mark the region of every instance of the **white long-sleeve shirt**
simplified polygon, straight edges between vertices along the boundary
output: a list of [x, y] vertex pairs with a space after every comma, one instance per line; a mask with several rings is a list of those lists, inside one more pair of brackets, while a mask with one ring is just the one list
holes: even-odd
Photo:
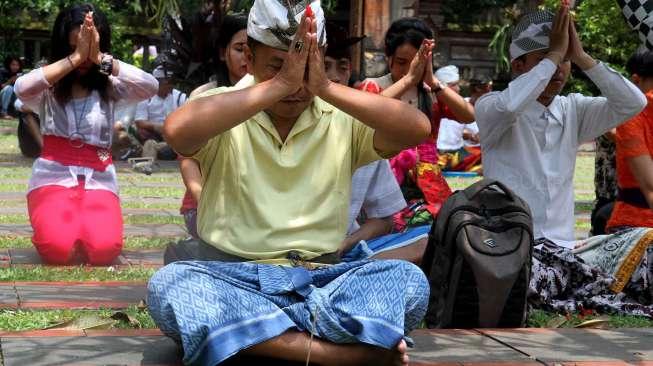
[[504, 91], [486, 94], [477, 101], [475, 110], [482, 148], [484, 173], [486, 177], [501, 181], [527, 201], [533, 214], [534, 238], [544, 237], [562, 246], [573, 247], [575, 242], [574, 227], [574, 203], [573, 180], [577, 151], [580, 144], [594, 139], [639, 113], [646, 106], [646, 98], [637, 87], [615, 71], [601, 63], [585, 72], [601, 91], [603, 97], [588, 97], [578, 94], [556, 97], [548, 107], [536, 101], [556, 71], [556, 65], [548, 59], [544, 59], [531, 70], [512, 81]]
[[[85, 143], [107, 149], [111, 146], [114, 121], [114, 105], [116, 100], [124, 100], [128, 102], [137, 102], [152, 97], [158, 90], [158, 82], [153, 76], [133, 66], [119, 61], [119, 75], [109, 77], [112, 98], [104, 102], [97, 91], [91, 92], [88, 97], [77, 100], [71, 100], [64, 105], [59, 104], [41, 68], [34, 70], [16, 80], [15, 89], [18, 98], [31, 110], [39, 115], [41, 122], [41, 131], [43, 135], [53, 135], [67, 138], [77, 132], [83, 135]], [[77, 176], [84, 175], [86, 189], [103, 189], [118, 193], [115, 169], [112, 164], [103, 171], [95, 171], [90, 168], [78, 166], [65, 166], [54, 161], [38, 158], [34, 163], [28, 186], [28, 191], [47, 185], [56, 185], [71, 187], [78, 185]]]

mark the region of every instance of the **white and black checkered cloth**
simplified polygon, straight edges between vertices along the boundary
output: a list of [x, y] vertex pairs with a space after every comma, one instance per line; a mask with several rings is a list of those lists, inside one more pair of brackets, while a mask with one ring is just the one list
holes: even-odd
[[649, 50], [653, 50], [653, 0], [617, 0], [628, 23], [633, 30], [637, 31], [642, 42]]

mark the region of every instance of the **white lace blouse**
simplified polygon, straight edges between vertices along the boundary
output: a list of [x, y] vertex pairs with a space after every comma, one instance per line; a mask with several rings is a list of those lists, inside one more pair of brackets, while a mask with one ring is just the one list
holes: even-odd
[[[70, 101], [63, 106], [56, 101], [52, 88], [45, 77], [42, 68], [36, 69], [17, 79], [15, 86], [16, 95], [27, 107], [39, 114], [41, 122], [41, 131], [43, 135], [53, 135], [66, 138], [82, 136], [85, 143], [107, 149], [111, 148], [114, 120], [114, 109], [115, 101], [138, 102], [152, 97], [158, 91], [158, 82], [153, 76], [131, 65], [119, 61], [119, 75], [109, 77], [113, 94], [117, 98], [104, 101], [96, 90], [87, 97]], [[90, 168], [78, 166], [65, 166], [54, 161], [39, 158], [34, 162], [32, 174], [28, 186], [28, 191], [48, 185], [58, 185], [70, 188], [78, 184], [78, 175], [84, 175], [86, 189], [103, 189], [118, 193], [115, 169], [112, 164], [104, 171], [96, 171]]]

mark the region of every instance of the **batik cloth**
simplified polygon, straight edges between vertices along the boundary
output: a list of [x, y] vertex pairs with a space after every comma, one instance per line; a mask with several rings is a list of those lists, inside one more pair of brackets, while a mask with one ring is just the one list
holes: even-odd
[[414, 199], [410, 201], [410, 205], [393, 216], [393, 232], [404, 232], [414, 227], [418, 227], [426, 225], [432, 225], [434, 218], [427, 208], [427, 205], [424, 199]]
[[651, 234], [653, 230], [640, 228], [624, 229], [613, 235], [603, 235], [592, 239], [574, 250], [558, 246], [546, 239], [541, 239], [536, 242], [529, 293], [529, 303], [535, 307], [560, 312], [573, 312], [588, 309], [604, 312], [653, 317], [652, 291], [651, 282], [653, 278], [653, 250]]
[[[437, 136], [442, 118], [457, 119], [454, 114], [444, 102], [438, 100], [432, 105], [431, 128], [431, 135], [416, 147], [402, 151], [396, 156], [390, 159], [390, 165], [404, 193], [404, 197], [411, 205], [415, 200], [424, 199], [424, 208], [434, 217], [435, 217], [446, 200], [453, 193], [441, 173], [441, 169], [438, 165], [438, 155], [436, 147]], [[383, 90], [391, 86], [393, 82], [391, 75], [387, 74], [383, 77], [365, 80], [358, 89], [365, 91], [380, 94]], [[402, 101], [412, 105], [418, 108], [418, 97], [417, 88], [411, 88], [400, 97]], [[407, 195], [408, 190], [412, 193]]]
[[454, 151], [439, 151], [438, 164], [443, 171], [478, 172], [482, 170], [481, 159], [481, 148], [479, 147], [466, 146]]
[[310, 332], [321, 339], [336, 343], [364, 343], [392, 350], [402, 338], [411, 344], [407, 334], [418, 326], [426, 312], [429, 290], [427, 279], [418, 267], [405, 261], [384, 260], [346, 263], [309, 270], [299, 267], [289, 267], [250, 263], [203, 262], [197, 261], [175, 262], [159, 270], [151, 279], [148, 286], [148, 305], [150, 313], [162, 332], [181, 343], [184, 350], [183, 363], [190, 365], [216, 365], [244, 349], [276, 337], [289, 330]]

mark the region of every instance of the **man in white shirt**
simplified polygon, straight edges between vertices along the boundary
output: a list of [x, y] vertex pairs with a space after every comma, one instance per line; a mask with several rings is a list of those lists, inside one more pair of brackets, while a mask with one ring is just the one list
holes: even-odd
[[[584, 142], [592, 140], [639, 113], [646, 104], [646, 99], [636, 86], [604, 64], [596, 61], [585, 52], [570, 18], [568, 6], [563, 4], [557, 16], [544, 10], [528, 14], [516, 25], [510, 48], [512, 71], [516, 77], [504, 91], [489, 93], [479, 99], [475, 107], [482, 145], [484, 173], [488, 178], [500, 180], [528, 202], [533, 215], [534, 237], [547, 239], [560, 246], [571, 248], [575, 246], [573, 177], [578, 146]], [[604, 97], [588, 97], [578, 94], [559, 96], [569, 76], [572, 63], [577, 64], [601, 91]]]
[[[441, 118], [437, 141], [436, 145], [439, 153], [438, 163], [444, 171], [471, 171], [475, 172], [480, 171], [481, 151], [478, 146], [471, 147], [466, 144], [465, 137], [475, 138], [475, 134], [470, 129], [471, 124], [467, 124], [446, 118]], [[436, 71], [436, 78], [458, 93], [460, 93], [460, 77], [458, 68], [452, 64], [441, 68]]]
[[[480, 97], [488, 93], [492, 92], [493, 82], [488, 76], [481, 76], [477, 78], [473, 78], [469, 80], [470, 97], [464, 99], [474, 106]], [[464, 145], [470, 147], [478, 147], [480, 150], [480, 138], [478, 126], [476, 122], [473, 122], [466, 125], [463, 134]]]
[[[145, 101], [140, 102], [137, 106], [134, 121], [136, 128], [136, 136], [143, 145], [143, 152], [141, 156], [151, 158], [154, 162], [157, 158], [165, 160], [172, 160], [176, 159], [176, 154], [167, 144], [164, 140], [162, 134], [163, 125], [166, 117], [186, 102], [187, 95], [178, 90], [173, 88], [172, 77], [172, 71], [165, 70], [164, 66], [159, 66], [154, 69], [152, 73], [159, 83], [159, 87], [157, 95]], [[151, 173], [152, 167], [150, 162], [134, 166], [147, 174]]]
[[[393, 228], [393, 215], [405, 208], [407, 204], [387, 160], [378, 160], [357, 169], [353, 174], [349, 214], [349, 223], [347, 235], [338, 251], [344, 261], [360, 260], [372, 257], [379, 259], [402, 259], [417, 263], [421, 261], [427, 242], [429, 226], [408, 229], [406, 232], [389, 234]], [[360, 41], [364, 37], [350, 37], [346, 30], [333, 22], [326, 22], [327, 47], [324, 59], [326, 76], [333, 82], [347, 85], [351, 77], [351, 54], [350, 47]]]

